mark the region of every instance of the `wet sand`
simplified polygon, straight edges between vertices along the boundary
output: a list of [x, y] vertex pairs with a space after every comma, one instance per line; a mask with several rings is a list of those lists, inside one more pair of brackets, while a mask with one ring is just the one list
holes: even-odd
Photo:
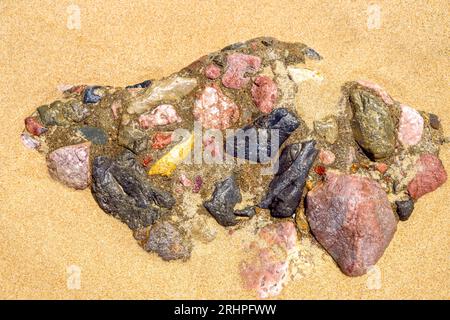
[[[222, 227], [214, 241], [206, 245], [197, 245], [189, 262], [165, 262], [139, 248], [126, 225], [105, 214], [96, 204], [89, 191], [73, 191], [50, 179], [43, 156], [23, 147], [19, 140], [24, 118], [40, 105], [58, 98], [57, 85], [84, 83], [122, 86], [172, 73], [203, 55], [232, 43], [264, 35], [273, 36], [281, 40], [303, 42], [316, 49], [325, 59], [316, 67], [326, 79], [320, 85], [308, 84], [300, 88], [299, 110], [308, 122], [333, 112], [339, 98], [340, 86], [347, 80], [366, 79], [381, 83], [395, 99], [414, 107], [440, 115], [446, 136], [450, 134], [449, 46], [450, 24], [448, 17], [450, 5], [447, 1], [373, 1], [381, 7], [381, 24], [379, 29], [369, 29], [367, 25], [368, 4], [364, 1], [335, 2], [301, 1], [133, 1], [133, 5], [111, 0], [102, 5], [95, 1], [76, 1], [81, 11], [81, 30], [69, 30], [66, 25], [68, 1], [15, 1], [1, 0], [0, 5], [0, 118], [2, 124], [0, 128], [0, 298], [66, 299], [79, 298], [255, 298], [255, 293], [242, 290], [238, 273], [238, 264], [242, 257], [243, 234], [229, 235]], [[381, 288], [369, 290], [366, 276], [351, 278], [344, 276], [327, 255], [310, 276], [289, 283], [278, 298], [284, 299], [325, 298], [382, 299], [403, 298], [450, 298], [449, 256], [450, 248], [450, 182], [419, 200], [410, 221], [399, 223], [394, 239], [377, 265], [381, 273]], [[67, 288], [67, 267], [75, 265], [81, 269], [81, 287], [78, 291]], [[450, 171], [450, 145], [440, 151], [445, 168]]]

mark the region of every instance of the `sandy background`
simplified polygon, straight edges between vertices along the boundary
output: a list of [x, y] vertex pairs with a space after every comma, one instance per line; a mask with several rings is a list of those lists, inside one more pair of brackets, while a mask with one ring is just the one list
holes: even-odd
[[[73, 191], [50, 179], [42, 156], [23, 147], [19, 140], [24, 118], [39, 105], [57, 99], [56, 85], [63, 83], [82, 83], [124, 85], [166, 75], [179, 69], [202, 55], [221, 48], [228, 44], [262, 35], [270, 35], [286, 41], [301, 41], [313, 47], [325, 57], [319, 68], [326, 79], [320, 88], [304, 87], [300, 108], [306, 118], [330, 113], [338, 99], [340, 85], [347, 80], [366, 78], [380, 83], [397, 99], [412, 106], [440, 115], [446, 134], [450, 135], [449, 45], [450, 31], [449, 1], [372, 1], [381, 7], [381, 28], [369, 30], [367, 26], [367, 1], [209, 1], [74, 1], [81, 8], [81, 30], [69, 30], [66, 26], [68, 1], [0, 1], [0, 298], [255, 298], [254, 293], [242, 291], [237, 273], [237, 264], [241, 257], [241, 242], [222, 230], [212, 244], [196, 246], [190, 262], [165, 262], [139, 248], [127, 227], [102, 212], [88, 191]], [[349, 278], [343, 275], [329, 258], [310, 277], [288, 284], [279, 298], [450, 298], [450, 217], [450, 182], [438, 190], [422, 198], [410, 220], [399, 224], [397, 233], [378, 265], [382, 275], [382, 287], [378, 290], [367, 290], [367, 277]], [[67, 290], [67, 268], [70, 264], [81, 267], [81, 290]], [[446, 168], [450, 172], [450, 146], [440, 152]]]

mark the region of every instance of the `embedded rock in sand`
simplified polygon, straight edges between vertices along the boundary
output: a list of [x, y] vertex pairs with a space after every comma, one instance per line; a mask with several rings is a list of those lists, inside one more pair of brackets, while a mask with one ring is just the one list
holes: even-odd
[[417, 172], [415, 176], [412, 180], [408, 185], [408, 191], [412, 198], [416, 200], [426, 194], [435, 190], [447, 181], [447, 174], [442, 164], [441, 160], [434, 155], [430, 154], [424, 154], [417, 160], [416, 164], [416, 168]]
[[334, 259], [345, 274], [351, 276], [357, 276], [365, 274], [370, 267], [376, 264], [389, 244], [396, 230], [397, 221], [385, 192], [377, 182], [371, 179], [353, 175], [343, 175], [329, 174], [325, 182], [319, 185], [307, 194], [306, 214], [311, 230], [315, 237]]
[[71, 188], [80, 189], [85, 189], [90, 185], [91, 179], [91, 171], [89, 162], [90, 146], [89, 142], [59, 148], [50, 153], [47, 158], [47, 164], [50, 175], [56, 180], [57, 180]]

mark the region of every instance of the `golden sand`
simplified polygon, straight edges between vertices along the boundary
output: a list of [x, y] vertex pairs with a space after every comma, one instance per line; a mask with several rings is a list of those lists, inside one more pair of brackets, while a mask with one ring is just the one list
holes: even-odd
[[[176, 71], [201, 56], [231, 43], [264, 35], [273, 36], [281, 40], [304, 42], [317, 50], [325, 59], [316, 67], [325, 78], [318, 88], [313, 82], [300, 87], [299, 109], [308, 121], [331, 113], [339, 98], [340, 86], [347, 80], [368, 79], [383, 85], [394, 98], [417, 108], [439, 114], [446, 134], [450, 136], [449, 44], [450, 26], [448, 1], [371, 1], [381, 9], [380, 29], [368, 29], [368, 3], [364, 1], [135, 1], [56, 1], [42, 0], [24, 1], [0, 0], [0, 117], [2, 124], [0, 128], [0, 298], [255, 298], [255, 293], [242, 290], [238, 273], [238, 264], [242, 257], [243, 234], [230, 235], [222, 227], [213, 243], [197, 245], [189, 262], [166, 262], [142, 250], [133, 239], [127, 226], [102, 212], [88, 191], [73, 191], [50, 179], [43, 156], [23, 147], [19, 139], [24, 119], [39, 105], [58, 98], [57, 85], [84, 83], [122, 86], [149, 78], [157, 78]], [[344, 276], [328, 256], [306, 277], [289, 283], [278, 298], [363, 298], [450, 298], [449, 256], [450, 252], [450, 182], [420, 200], [410, 220], [399, 224], [394, 239], [377, 265], [381, 273], [381, 288], [374, 290], [367, 285], [367, 276], [352, 278]], [[81, 10], [81, 30], [67, 29], [67, 6], [75, 2]], [[69, 290], [67, 284], [67, 270], [73, 264], [81, 269], [81, 289]], [[450, 146], [440, 151], [445, 167], [450, 171]]]

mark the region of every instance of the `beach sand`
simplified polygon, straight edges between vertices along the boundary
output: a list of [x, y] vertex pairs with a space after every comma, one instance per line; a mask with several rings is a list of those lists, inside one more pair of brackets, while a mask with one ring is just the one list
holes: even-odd
[[[95, 298], [256, 298], [256, 293], [242, 290], [237, 267], [243, 255], [243, 234], [231, 235], [221, 227], [214, 242], [196, 246], [189, 262], [165, 262], [155, 255], [147, 253], [138, 246], [126, 225], [105, 214], [96, 204], [89, 191], [73, 191], [50, 179], [43, 156], [22, 146], [19, 138], [24, 120], [37, 106], [58, 99], [57, 84], [105, 84], [121, 86], [164, 76], [176, 71], [201, 56], [235, 42], [265, 35], [288, 41], [303, 42], [316, 49], [325, 59], [316, 67], [325, 78], [321, 85], [307, 84], [300, 88], [299, 111], [308, 122], [333, 112], [340, 95], [340, 86], [348, 80], [367, 79], [383, 85], [394, 98], [413, 107], [440, 115], [446, 136], [450, 134], [449, 46], [450, 30], [450, 3], [446, 1], [221, 1], [99, 1], [0, 0], [0, 139], [0, 298], [64, 299]], [[377, 265], [381, 278], [381, 286], [376, 289], [368, 285], [368, 277], [347, 278], [327, 255], [308, 277], [289, 282], [278, 299], [331, 298], [371, 299], [414, 298], [450, 298], [450, 216], [450, 182], [444, 186], [420, 199], [411, 218], [399, 224], [394, 239]], [[67, 28], [67, 7], [73, 3], [80, 7], [81, 30]], [[72, 265], [81, 271], [80, 289], [69, 289], [67, 283]], [[378, 5], [382, 13], [379, 28], [368, 22], [368, 13], [373, 17], [373, 8], [369, 4]], [[450, 145], [440, 149], [444, 165], [450, 172]]]

